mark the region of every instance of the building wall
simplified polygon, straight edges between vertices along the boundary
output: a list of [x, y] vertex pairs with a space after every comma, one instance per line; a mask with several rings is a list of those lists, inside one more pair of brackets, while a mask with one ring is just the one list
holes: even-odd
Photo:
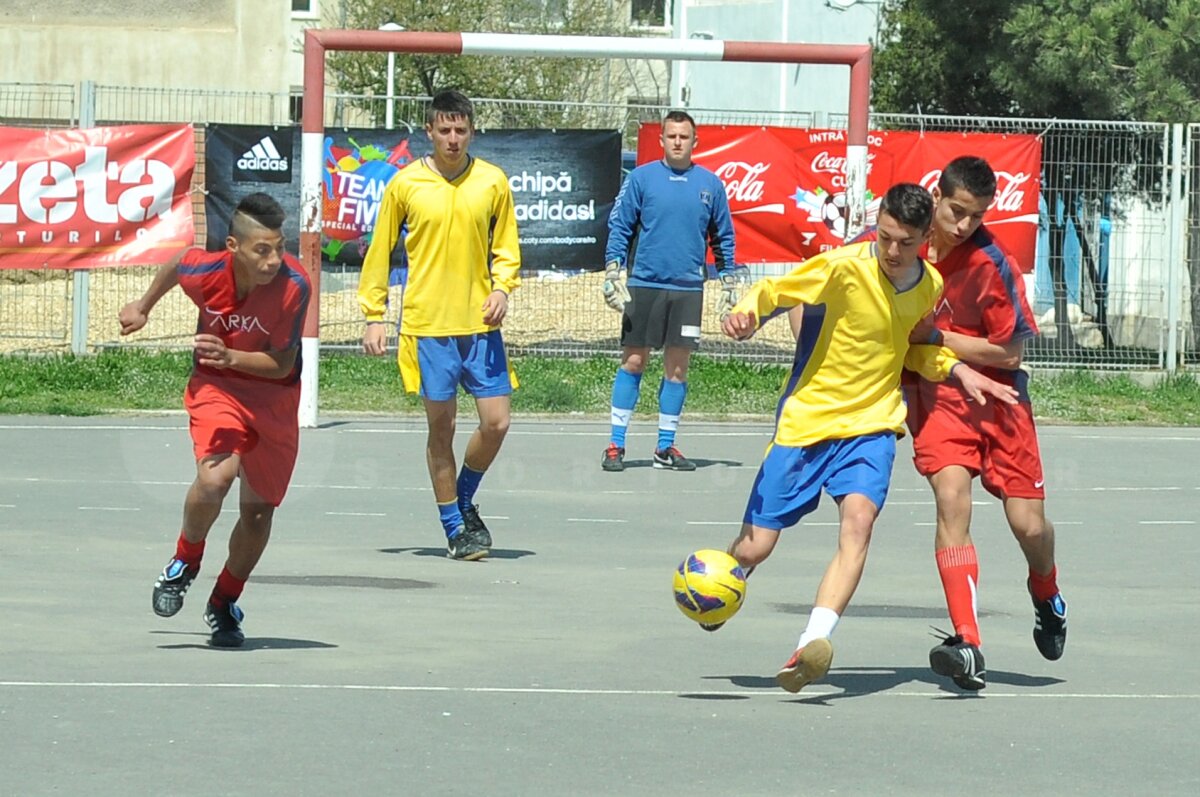
[[[828, 44], [865, 44], [875, 37], [881, 3], [876, 1], [834, 0], [674, 0], [673, 23], [675, 37], [751, 41], [781, 41]], [[758, 64], [734, 64], [676, 61], [672, 66], [672, 102], [695, 108], [798, 111], [845, 114], [849, 105], [849, 68], [841, 66]]]
[[0, 74], [5, 81], [29, 83], [73, 83], [89, 79], [101, 85], [285, 92], [295, 81], [289, 73], [291, 3], [279, 0], [14, 0], [0, 1]]

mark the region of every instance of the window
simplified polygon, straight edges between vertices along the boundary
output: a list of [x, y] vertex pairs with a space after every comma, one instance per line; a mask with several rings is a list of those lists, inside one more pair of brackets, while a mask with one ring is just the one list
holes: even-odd
[[663, 27], [667, 24], [666, 15], [666, 0], [631, 0], [631, 22], [634, 26], [647, 27]]
[[319, 17], [318, 0], [292, 0], [291, 5], [292, 18], [315, 18]]

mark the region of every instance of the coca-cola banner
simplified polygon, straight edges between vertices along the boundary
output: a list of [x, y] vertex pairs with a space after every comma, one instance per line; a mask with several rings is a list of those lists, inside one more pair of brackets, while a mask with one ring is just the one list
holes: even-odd
[[83, 129], [48, 130], [0, 127], [0, 268], [89, 268], [130, 265], [157, 265], [168, 261], [173, 253], [193, 242], [194, 232], [189, 190], [194, 164], [195, 143], [191, 125], [132, 125]]
[[[830, 130], [741, 126], [699, 126], [694, 161], [714, 171], [724, 181], [735, 225], [738, 262], [795, 262], [842, 244], [845, 235], [846, 141], [844, 130]], [[997, 195], [984, 221], [1025, 270], [1032, 268], [1037, 230], [1042, 143], [1033, 135], [891, 131], [871, 131], [868, 136], [867, 223], [874, 225], [880, 197], [895, 182], [916, 182], [932, 189], [946, 163], [958, 156], [971, 154], [985, 158], [997, 173]], [[659, 124], [645, 124], [638, 133], [638, 163], [644, 163], [662, 157]]]

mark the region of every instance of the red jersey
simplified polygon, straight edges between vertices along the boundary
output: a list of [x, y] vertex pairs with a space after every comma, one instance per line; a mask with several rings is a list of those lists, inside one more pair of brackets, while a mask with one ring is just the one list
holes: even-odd
[[[934, 312], [936, 326], [941, 330], [987, 339], [992, 344], [1001, 345], [1033, 338], [1039, 333], [1027, 300], [1022, 275], [1014, 260], [982, 224], [969, 239], [956, 246], [934, 265], [943, 276], [944, 290]], [[982, 372], [995, 379], [1011, 384], [1014, 380], [1014, 371], [989, 367], [978, 367]]]
[[[255, 287], [240, 301], [237, 296], [231, 252], [208, 252], [196, 247], [185, 252], [177, 267], [179, 285], [200, 310], [197, 332], [218, 336], [229, 348], [244, 351], [284, 351], [299, 345], [311, 291], [311, 285], [306, 271], [292, 255], [284, 254], [280, 270], [271, 282]], [[281, 379], [269, 379], [230, 369], [217, 369], [195, 364], [192, 378], [230, 387], [237, 385], [298, 385], [302, 364], [299, 351], [292, 371]]]

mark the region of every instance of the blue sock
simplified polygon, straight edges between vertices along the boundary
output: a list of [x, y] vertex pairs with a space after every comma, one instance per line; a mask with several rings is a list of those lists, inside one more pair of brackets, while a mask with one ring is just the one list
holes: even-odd
[[445, 504], [437, 504], [441, 522], [448, 539], [454, 536], [459, 528], [465, 524], [457, 501], [452, 501]]
[[474, 496], [484, 475], [484, 471], [477, 471], [468, 467], [464, 463], [460, 470], [457, 482], [458, 499], [457, 504], [460, 510], [469, 509], [472, 505]]
[[622, 368], [618, 368], [614, 382], [612, 394], [611, 415], [611, 442], [622, 448], [625, 447], [627, 429], [634, 409], [638, 403], [642, 374], [631, 374]]
[[664, 379], [660, 384], [659, 397], [659, 414], [657, 450], [664, 451], [673, 446], [687, 391], [687, 383]]

